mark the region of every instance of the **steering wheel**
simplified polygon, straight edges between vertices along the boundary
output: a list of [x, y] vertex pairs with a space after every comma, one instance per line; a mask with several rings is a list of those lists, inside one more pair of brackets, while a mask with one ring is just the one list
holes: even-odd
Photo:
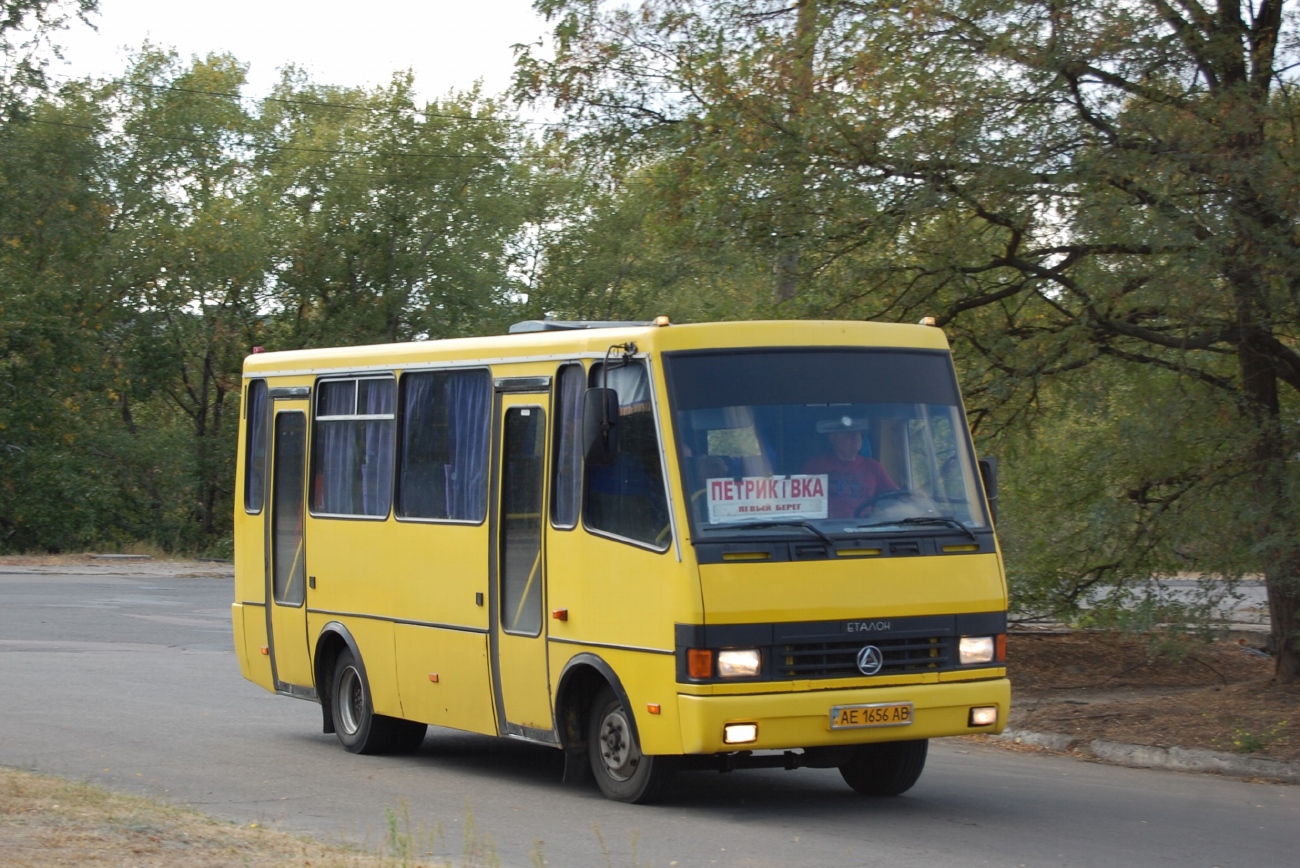
[[894, 489], [865, 500], [856, 507], [853, 514], [854, 518], [862, 518], [867, 512], [872, 511], [878, 506], [913, 496], [912, 491], [905, 489]]

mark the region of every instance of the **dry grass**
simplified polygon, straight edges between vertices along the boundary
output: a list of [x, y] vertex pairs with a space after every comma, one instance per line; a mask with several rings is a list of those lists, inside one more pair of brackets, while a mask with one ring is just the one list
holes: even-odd
[[29, 570], [36, 574], [51, 573], [78, 573], [109, 576], [136, 576], [143, 575], [179, 578], [228, 578], [233, 576], [233, 567], [229, 562], [203, 561], [148, 552], [124, 552], [120, 553], [91, 553], [34, 555], [28, 554], [0, 554], [0, 571]]
[[246, 827], [218, 821], [199, 813], [141, 797], [112, 792], [96, 786], [0, 767], [0, 862], [7, 866], [40, 866], [44, 868], [79, 866], [174, 866], [323, 866], [327, 868], [370, 868], [374, 866], [489, 866], [498, 864], [490, 841], [475, 834], [471, 818], [466, 824], [465, 850], [459, 860], [425, 854], [442, 841], [440, 829], [421, 836], [413, 835], [402, 814], [390, 812], [388, 838], [374, 853], [344, 845], [332, 845], [253, 824]]
[[37, 567], [78, 565], [92, 563], [93, 559], [92, 555], [86, 554], [6, 554], [0, 556], [0, 566], [11, 567]]

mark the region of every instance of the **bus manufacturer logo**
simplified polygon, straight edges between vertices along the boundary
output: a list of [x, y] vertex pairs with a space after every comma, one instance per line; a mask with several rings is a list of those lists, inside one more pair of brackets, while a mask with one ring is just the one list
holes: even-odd
[[869, 676], [877, 674], [883, 667], [884, 661], [882, 652], [875, 645], [866, 645], [858, 652], [856, 662], [858, 669], [865, 675]]

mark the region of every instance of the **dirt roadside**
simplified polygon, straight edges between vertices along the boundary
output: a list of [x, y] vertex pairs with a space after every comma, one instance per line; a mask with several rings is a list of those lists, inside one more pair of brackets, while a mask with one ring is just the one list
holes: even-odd
[[1187, 638], [1173, 644], [1107, 632], [1013, 633], [1008, 637], [1008, 669], [1013, 687], [1011, 729], [1063, 735], [1084, 743], [1100, 739], [1129, 745], [1213, 751], [1294, 763], [1300, 761], [1300, 687], [1282, 688], [1272, 682], [1273, 661], [1246, 638], [1202, 643]]
[[216, 820], [189, 809], [138, 796], [112, 792], [96, 786], [0, 767], [0, 863], [9, 866], [28, 866], [44, 868], [72, 868], [76, 866], [139, 866], [153, 868], [183, 864], [189, 866], [257, 865], [262, 866], [314, 865], [329, 868], [367, 868], [408, 863], [385, 857], [384, 847], [372, 848], [373, 852], [325, 843], [252, 824], [243, 826]]
[[160, 558], [145, 554], [76, 554], [72, 555], [0, 555], [0, 571], [20, 571], [38, 573], [58, 573], [63, 572], [96, 575], [153, 576], [180, 578], [212, 578], [233, 577], [233, 566], [230, 562], [214, 559], [196, 560]]

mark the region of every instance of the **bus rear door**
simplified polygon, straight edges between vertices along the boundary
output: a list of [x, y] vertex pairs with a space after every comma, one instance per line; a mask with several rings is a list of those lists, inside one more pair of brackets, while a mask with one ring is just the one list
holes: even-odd
[[271, 496], [271, 507], [266, 525], [268, 560], [267, 564], [268, 634], [273, 676], [277, 691], [305, 695], [314, 695], [306, 626], [306, 554], [304, 529], [308, 402], [294, 394], [295, 400], [279, 400], [273, 389], [274, 405]]
[[494, 506], [492, 510], [491, 653], [499, 732], [555, 744], [556, 740], [549, 690], [545, 606], [545, 560], [543, 548], [546, 430], [549, 395], [549, 378], [516, 378], [497, 381], [494, 421]]

